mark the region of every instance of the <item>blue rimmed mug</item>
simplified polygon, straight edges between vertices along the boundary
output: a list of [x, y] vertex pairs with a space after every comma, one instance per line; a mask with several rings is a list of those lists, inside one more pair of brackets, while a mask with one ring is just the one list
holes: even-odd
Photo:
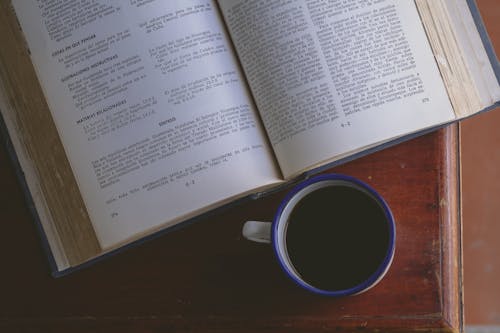
[[391, 210], [385, 201], [375, 190], [365, 183], [353, 177], [339, 174], [326, 174], [312, 177], [296, 185], [282, 201], [275, 215], [273, 222], [247, 221], [244, 225], [242, 233], [246, 239], [258, 242], [271, 244], [279, 264], [288, 277], [301, 287], [311, 292], [327, 296], [338, 297], [360, 294], [375, 286], [386, 274], [392, 262], [395, 252], [396, 230], [395, 223]]

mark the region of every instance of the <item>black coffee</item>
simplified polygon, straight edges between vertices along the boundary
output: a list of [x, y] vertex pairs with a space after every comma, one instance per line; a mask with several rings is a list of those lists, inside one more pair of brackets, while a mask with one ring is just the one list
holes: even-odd
[[304, 281], [317, 288], [324, 290], [342, 290], [354, 287], [364, 281], [374, 273], [383, 261], [388, 251], [390, 238], [388, 222], [383, 209], [374, 198], [362, 191], [348, 186], [336, 185], [318, 189], [305, 196], [299, 201], [290, 214], [288, 227], [286, 233], [286, 246], [289, 257], [295, 269]]

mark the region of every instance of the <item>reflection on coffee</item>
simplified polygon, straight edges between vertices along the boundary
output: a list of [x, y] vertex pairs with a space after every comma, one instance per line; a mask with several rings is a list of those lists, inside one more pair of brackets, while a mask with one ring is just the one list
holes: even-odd
[[286, 248], [291, 262], [298, 275], [307, 283], [317, 288], [328, 291], [341, 290], [352, 288], [366, 280], [378, 269], [385, 258], [390, 246], [390, 233], [388, 221], [383, 208], [370, 194], [351, 186], [341, 185], [322, 187], [310, 193], [299, 201], [290, 214], [286, 234]]

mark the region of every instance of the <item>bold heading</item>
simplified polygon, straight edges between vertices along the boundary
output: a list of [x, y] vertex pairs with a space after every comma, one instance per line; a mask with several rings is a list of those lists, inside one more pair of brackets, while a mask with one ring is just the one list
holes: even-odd
[[107, 106], [97, 111], [83, 117], [77, 120], [76, 123], [79, 124], [83, 123], [85, 121], [89, 120], [109, 111], [117, 108], [127, 103], [127, 102], [126, 98], [117, 102]]
[[72, 49], [84, 44], [96, 38], [96, 35], [94, 34], [91, 35], [86, 37], [78, 41], [76, 41], [71, 44], [57, 50], [52, 53], [52, 57], [55, 57], [60, 55], [64, 53], [65, 52], [72, 50]]
[[107, 57], [81, 69], [66, 76], [61, 79], [61, 82], [65, 82], [70, 79], [80, 75], [90, 70], [90, 69], [94, 69], [100, 66], [109, 62], [117, 59], [118, 55], [116, 53], [115, 55]]

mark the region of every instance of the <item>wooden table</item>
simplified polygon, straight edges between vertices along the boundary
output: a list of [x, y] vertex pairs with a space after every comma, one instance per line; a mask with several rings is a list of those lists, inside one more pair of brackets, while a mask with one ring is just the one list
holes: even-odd
[[252, 243], [242, 239], [240, 232], [243, 222], [248, 219], [271, 219], [277, 204], [284, 193], [232, 207], [186, 228], [166, 235], [113, 257], [84, 270], [59, 279], [52, 278], [21, 189], [4, 148], [0, 148], [0, 259], [2, 270], [0, 277], [0, 332], [243, 332], [275, 332], [414, 331], [419, 330], [460, 332], [462, 327], [461, 264], [461, 232], [457, 201], [457, 131], [455, 125], [360, 159], [328, 171], [349, 174], [369, 183], [383, 195], [392, 208], [397, 224], [397, 247], [393, 264], [387, 275], [376, 287], [362, 295], [340, 299], [333, 299], [312, 295], [298, 288], [281, 273], [269, 246]]

